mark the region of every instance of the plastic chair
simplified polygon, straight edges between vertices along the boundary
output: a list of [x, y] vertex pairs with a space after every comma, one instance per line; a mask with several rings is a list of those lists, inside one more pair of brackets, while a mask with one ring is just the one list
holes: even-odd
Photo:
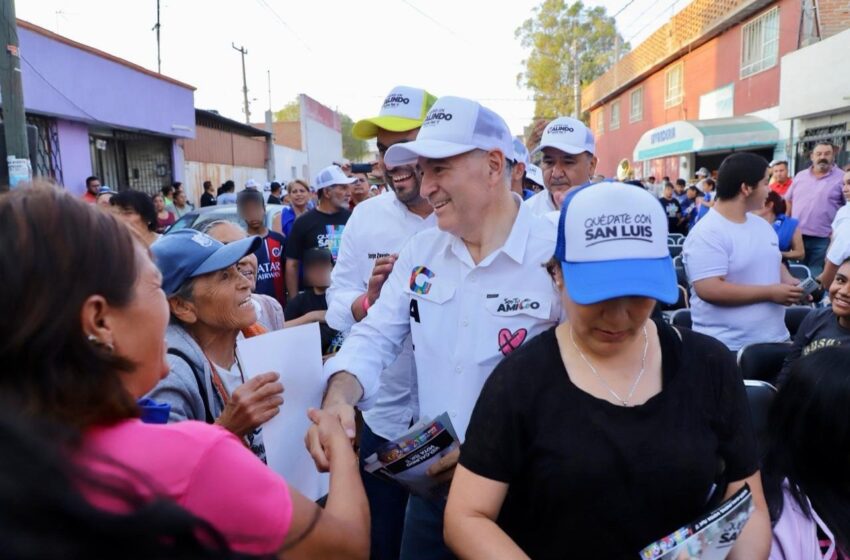
[[745, 380], [744, 382], [752, 420], [757, 441], [759, 460], [763, 458], [766, 451], [767, 441], [769, 413], [772, 402], [777, 392], [776, 388], [769, 383], [763, 381], [753, 380]]
[[676, 265], [675, 269], [677, 277], [677, 282], [679, 286], [683, 288], [687, 291], [689, 287], [689, 283], [688, 281], [686, 272], [684, 267], [680, 265]]
[[811, 272], [809, 268], [805, 265], [801, 264], [789, 264], [788, 267], [790, 273], [797, 279], [802, 281], [811, 278]]
[[670, 253], [671, 257], [675, 258], [681, 255], [683, 249], [683, 245], [672, 245], [668, 244], [668, 249]]
[[674, 267], [682, 267], [684, 266], [683, 261], [683, 256], [680, 254], [672, 258], [673, 263]]
[[689, 308], [689, 303], [688, 294], [687, 290], [680, 285], [678, 288], [678, 297], [677, 301], [673, 304], [662, 304], [661, 309], [666, 311], [686, 309]]
[[781, 342], [777, 343], [755, 343], [744, 346], [738, 351], [737, 360], [742, 376], [746, 380], [755, 380], [775, 383], [783, 364], [786, 355], [790, 352], [792, 345], [788, 342]]
[[685, 238], [683, 234], [677, 233], [668, 233], [668, 245], [682, 245]]
[[790, 306], [785, 309], [785, 324], [792, 338], [795, 336], [802, 322], [805, 318], [814, 308], [807, 306]]
[[677, 309], [671, 316], [671, 324], [674, 326], [686, 328], [690, 329], [692, 326], [691, 309]]

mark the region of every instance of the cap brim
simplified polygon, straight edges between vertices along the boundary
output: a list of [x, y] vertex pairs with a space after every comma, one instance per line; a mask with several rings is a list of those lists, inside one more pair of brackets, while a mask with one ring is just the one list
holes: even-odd
[[580, 263], [562, 262], [562, 269], [567, 292], [571, 299], [578, 304], [587, 305], [620, 297], [638, 296], [651, 298], [673, 305], [678, 299], [678, 289], [676, 273], [670, 256], [660, 258], [652, 259], [630, 259]]
[[368, 140], [376, 137], [380, 129], [395, 132], [406, 132], [421, 127], [422, 121], [420, 120], [394, 116], [379, 116], [358, 121], [352, 126], [352, 135], [357, 139]]
[[384, 156], [384, 162], [391, 167], [404, 164], [410, 163], [421, 157], [436, 159], [441, 159], [456, 156], [477, 149], [474, 145], [465, 144], [436, 140], [432, 140], [424, 139], [391, 146]]
[[238, 241], [227, 244], [208, 257], [189, 277], [191, 278], [206, 274], [227, 268], [235, 264], [240, 260], [247, 255], [255, 252], [260, 246], [262, 242], [261, 238], [257, 236], [253, 236]]
[[530, 156], [538, 153], [547, 148], [553, 148], [572, 155], [576, 155], [589, 151], [583, 146], [579, 147], [560, 143], [553, 143], [542, 143], [531, 152]]

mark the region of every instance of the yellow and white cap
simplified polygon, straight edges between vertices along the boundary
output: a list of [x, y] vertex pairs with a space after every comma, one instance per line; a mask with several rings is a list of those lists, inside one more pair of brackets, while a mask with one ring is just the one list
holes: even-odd
[[397, 86], [385, 97], [379, 116], [360, 120], [353, 125], [352, 133], [355, 138], [366, 140], [376, 137], [379, 129], [395, 132], [406, 132], [420, 127], [427, 113], [437, 98], [433, 95], [422, 89], [403, 86]]

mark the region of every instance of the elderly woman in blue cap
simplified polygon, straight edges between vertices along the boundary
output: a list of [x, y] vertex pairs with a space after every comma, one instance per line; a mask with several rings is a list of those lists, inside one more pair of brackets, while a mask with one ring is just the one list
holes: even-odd
[[197, 420], [218, 424], [243, 438], [258, 458], [266, 460], [260, 426], [278, 413], [283, 401], [278, 373], [264, 373], [246, 381], [235, 352], [237, 337], [258, 334], [256, 311], [251, 299], [251, 282], [237, 270], [237, 263], [244, 257], [256, 251], [261, 242], [259, 237], [249, 237], [226, 245], [201, 232], [187, 229], [165, 236], [150, 248], [163, 277], [162, 288], [168, 298], [171, 320], [166, 335], [170, 373], [147, 396], [157, 402], [170, 405], [169, 421]]
[[677, 299], [676, 275], [667, 248], [667, 221], [662, 208], [650, 193], [619, 182], [580, 187], [567, 196], [561, 212], [556, 253], [548, 265], [569, 319], [527, 343], [500, 363], [488, 380], [474, 409], [449, 497], [445, 523], [447, 544], [463, 558], [637, 558], [643, 548], [684, 526], [748, 483], [755, 508], [732, 550], [729, 558], [766, 559], [770, 548], [770, 526], [761, 486], [755, 440], [744, 387], [733, 359], [721, 342], [650, 319], [656, 300], [672, 303]]

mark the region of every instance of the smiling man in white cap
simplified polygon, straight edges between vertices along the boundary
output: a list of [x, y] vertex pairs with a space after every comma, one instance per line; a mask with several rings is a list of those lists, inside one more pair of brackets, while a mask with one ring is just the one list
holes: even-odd
[[595, 140], [592, 132], [579, 120], [569, 117], [559, 117], [548, 124], [544, 130], [540, 144], [531, 154], [542, 153], [540, 164], [546, 189], [531, 197], [526, 203], [536, 215], [541, 215], [560, 210], [563, 199], [572, 188], [578, 187], [590, 181], [594, 174], [598, 160], [595, 155]]
[[[398, 86], [386, 96], [378, 116], [357, 121], [353, 128], [354, 136], [361, 139], [377, 138], [379, 150], [379, 172], [394, 189], [359, 203], [347, 223], [327, 294], [327, 325], [344, 333], [367, 315], [369, 309], [378, 299], [384, 282], [392, 271], [398, 252], [415, 233], [435, 225], [432, 206], [420, 195], [421, 171], [408, 163], [384, 169], [383, 155], [392, 145], [414, 140], [436, 97], [421, 89]], [[360, 438], [361, 471], [364, 460], [389, 441], [403, 435], [418, 418], [418, 398], [415, 385], [416, 375], [411, 337], [407, 336], [400, 356], [383, 371], [375, 406], [363, 412], [364, 425]], [[370, 506], [371, 524], [371, 560], [396, 560], [399, 556], [408, 492], [400, 486], [364, 473], [363, 480]]]
[[340, 167], [332, 165], [321, 170], [315, 178], [314, 185], [318, 193], [318, 203], [317, 207], [305, 213], [294, 222], [286, 243], [285, 253], [286, 257], [285, 270], [286, 285], [289, 299], [293, 297], [300, 291], [299, 266], [305, 252], [314, 248], [324, 248], [330, 250], [335, 261], [338, 254], [342, 233], [349, 218], [350, 186], [357, 178], [347, 177]]
[[[497, 363], [525, 342], [555, 324], [561, 314], [560, 300], [542, 264], [554, 251], [555, 227], [532, 213], [510, 189], [511, 175], [507, 161], [514, 153], [510, 131], [501, 116], [473, 101], [455, 97], [439, 98], [426, 117], [415, 141], [392, 146], [385, 155], [387, 167], [417, 163], [422, 170], [421, 194], [433, 205], [438, 227], [418, 232], [402, 249], [375, 305], [370, 308], [367, 317], [353, 327], [340, 352], [325, 365], [328, 390], [322, 407], [338, 415], [350, 436], [354, 435], [354, 404], [366, 410], [373, 406], [381, 384], [381, 372], [396, 359], [407, 336], [412, 335], [418, 382], [420, 416], [433, 418], [447, 411], [459, 437], [463, 439], [472, 410], [482, 386]], [[442, 541], [443, 505], [412, 495], [408, 503], [400, 558], [407, 560], [454, 558]], [[428, 474], [442, 480], [451, 478], [459, 453], [451, 453], [431, 468]], [[320, 468], [327, 469], [327, 458], [315, 430], [308, 432], [308, 447]]]

